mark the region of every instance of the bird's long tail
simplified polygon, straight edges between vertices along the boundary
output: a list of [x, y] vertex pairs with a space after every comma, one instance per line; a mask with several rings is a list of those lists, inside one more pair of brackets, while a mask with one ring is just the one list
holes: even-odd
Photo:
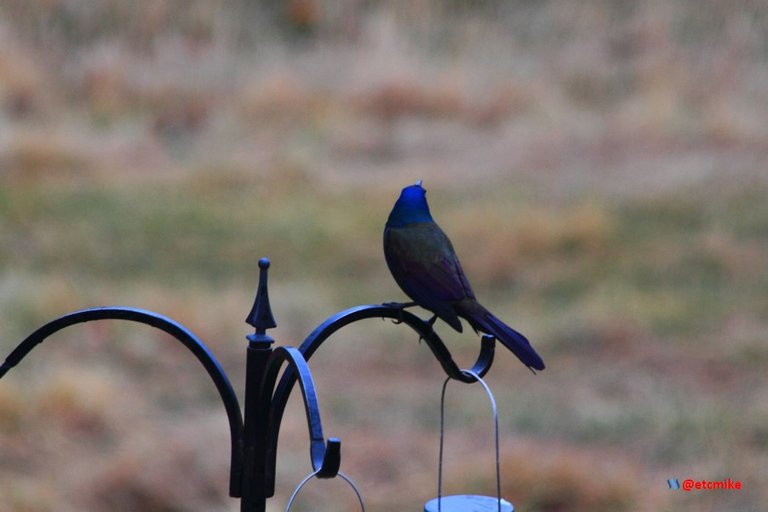
[[542, 359], [532, 346], [524, 335], [511, 328], [476, 301], [465, 301], [459, 305], [463, 317], [467, 319], [471, 326], [479, 331], [492, 335], [512, 352], [528, 367], [533, 370], [544, 370], [545, 365]]

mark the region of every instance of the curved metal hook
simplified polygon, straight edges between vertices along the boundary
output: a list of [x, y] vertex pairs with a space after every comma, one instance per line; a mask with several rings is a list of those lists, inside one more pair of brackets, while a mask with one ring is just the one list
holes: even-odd
[[201, 363], [215, 384], [224, 405], [229, 420], [232, 448], [230, 480], [230, 496], [235, 497], [241, 496], [243, 427], [243, 421], [237, 397], [228, 378], [218, 362], [208, 349], [191, 331], [172, 319], [148, 310], [126, 307], [99, 307], [72, 312], [42, 326], [31, 334], [15, 348], [0, 367], [0, 378], [23, 359], [32, 349], [53, 334], [71, 325], [98, 320], [123, 320], [142, 323], [166, 332], [190, 350]]
[[[331, 437], [326, 444], [323, 434], [318, 400], [313, 379], [306, 360], [299, 350], [293, 347], [281, 347], [275, 348], [267, 363], [264, 379], [262, 383], [260, 404], [268, 404], [273, 393], [279, 371], [284, 363], [288, 363], [289, 369], [298, 376], [300, 387], [302, 393], [310, 438], [310, 453], [312, 465], [319, 478], [332, 478], [337, 475], [340, 465], [340, 439]], [[278, 437], [280, 422], [273, 421], [275, 413], [275, 399], [271, 400], [268, 438]]]
[[[309, 334], [299, 349], [308, 360], [324, 341], [339, 329], [351, 323], [368, 318], [390, 318], [407, 325], [417, 332], [427, 344], [449, 377], [463, 382], [470, 383], [476, 381], [473, 377], [463, 372], [455, 362], [450, 352], [434, 330], [432, 324], [398, 306], [386, 305], [361, 305], [338, 313], [329, 318]], [[495, 338], [488, 336], [484, 336], [476, 363], [472, 367], [471, 371], [481, 376], [488, 372], [493, 361], [495, 342]]]
[[[343, 327], [357, 321], [369, 318], [390, 318], [407, 325], [419, 334], [425, 341], [449, 377], [467, 383], [475, 382], [475, 378], [470, 374], [460, 369], [453, 359], [450, 352], [435, 331], [430, 323], [398, 306], [386, 305], [361, 305], [340, 312], [330, 317], [306, 337], [299, 350], [307, 362], [326, 339]], [[271, 425], [280, 425], [286, 404], [296, 379], [296, 374], [288, 368], [282, 375], [273, 396], [270, 420]], [[491, 336], [483, 336], [477, 361], [471, 369], [472, 373], [482, 376], [487, 373], [493, 362], [495, 347], [495, 339]], [[276, 464], [278, 435], [278, 429], [273, 429], [267, 439], [267, 453], [268, 467], [274, 468]], [[272, 471], [266, 486], [274, 494], [274, 471]]]

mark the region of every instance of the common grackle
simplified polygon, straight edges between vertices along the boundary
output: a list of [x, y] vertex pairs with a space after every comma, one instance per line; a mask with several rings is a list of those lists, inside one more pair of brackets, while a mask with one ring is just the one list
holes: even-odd
[[434, 313], [433, 322], [438, 317], [458, 331], [463, 332], [460, 317], [464, 318], [474, 330], [492, 335], [510, 350], [531, 370], [544, 370], [545, 364], [524, 336], [507, 325], [478, 303], [448, 237], [432, 218], [426, 199], [426, 191], [419, 181], [415, 184], [404, 188], [389, 216], [384, 229], [384, 252], [387, 264], [395, 280], [401, 288], [414, 302], [403, 306], [418, 305]]

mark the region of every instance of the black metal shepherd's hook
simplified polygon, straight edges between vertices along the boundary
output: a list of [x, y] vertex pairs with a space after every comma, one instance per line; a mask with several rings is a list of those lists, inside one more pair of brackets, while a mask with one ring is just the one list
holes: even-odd
[[[49, 322], [32, 333], [13, 350], [0, 367], [0, 379], [36, 346], [58, 331], [75, 324], [98, 320], [124, 320], [145, 324], [166, 332], [190, 350], [205, 368], [218, 390], [229, 420], [231, 440], [230, 496], [241, 498], [241, 512], [265, 512], [267, 499], [275, 493], [276, 455], [280, 426], [287, 401], [295, 383], [299, 382], [304, 402], [310, 439], [310, 461], [319, 478], [333, 478], [338, 474], [340, 463], [340, 439], [324, 437], [314, 382], [307, 362], [325, 340], [341, 328], [354, 322], [369, 318], [390, 318], [411, 327], [428, 345], [449, 377], [464, 382], [474, 382], [475, 378], [458, 367], [447, 348], [428, 322], [393, 304], [358, 306], [333, 315], [314, 330], [299, 347], [273, 347], [274, 339], [265, 333], [276, 326], [269, 302], [267, 286], [269, 259], [259, 260], [260, 276], [255, 302], [246, 320], [256, 331], [248, 337], [244, 410], [242, 416], [239, 402], [227, 375], [209, 349], [189, 330], [174, 320], [150, 311], [127, 307], [100, 307], [73, 312]], [[471, 372], [483, 377], [493, 362], [495, 342], [494, 337], [484, 336], [477, 361]]]

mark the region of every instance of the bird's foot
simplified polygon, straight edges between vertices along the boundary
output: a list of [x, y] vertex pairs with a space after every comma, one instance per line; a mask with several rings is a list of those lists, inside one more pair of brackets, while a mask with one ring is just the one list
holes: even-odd
[[402, 311], [409, 307], [417, 306], [417, 302], [398, 303], [400, 302], [386, 302], [381, 304], [384, 306], [398, 309], [399, 313], [399, 318], [392, 321], [395, 325], [403, 323], [402, 315]]
[[386, 302], [382, 303], [383, 306], [400, 309], [404, 309], [418, 305], [415, 301], [402, 303], [400, 302], [396, 302], [392, 301], [394, 302]]

